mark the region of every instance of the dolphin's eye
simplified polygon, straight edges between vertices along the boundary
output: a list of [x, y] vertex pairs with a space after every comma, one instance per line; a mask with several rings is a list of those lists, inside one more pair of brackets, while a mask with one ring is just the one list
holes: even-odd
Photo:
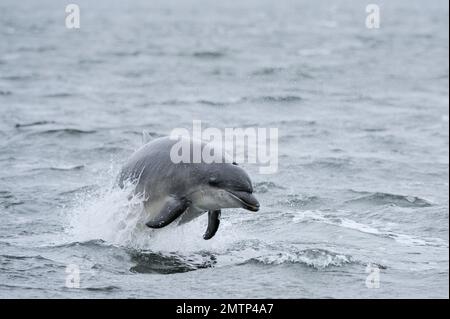
[[237, 166], [239, 165], [235, 162], [232, 162], [232, 164]]
[[212, 186], [217, 186], [219, 183], [216, 177], [210, 177], [208, 182], [210, 182], [208, 183]]

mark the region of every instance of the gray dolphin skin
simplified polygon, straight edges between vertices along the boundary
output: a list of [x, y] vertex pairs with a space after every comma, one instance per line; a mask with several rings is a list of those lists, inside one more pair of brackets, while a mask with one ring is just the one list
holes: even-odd
[[[186, 223], [208, 212], [208, 226], [203, 238], [207, 240], [213, 237], [217, 231], [220, 223], [221, 208], [242, 208], [252, 211], [259, 211], [259, 201], [254, 197], [252, 183], [247, 173], [235, 163], [227, 163], [223, 157], [221, 162], [205, 163], [202, 159], [199, 163], [185, 162], [175, 163], [171, 160], [170, 153], [172, 148], [180, 139], [172, 139], [168, 137], [162, 137], [149, 142], [136, 151], [123, 166], [118, 179], [119, 186], [123, 188], [127, 182], [135, 184], [134, 195], [142, 195], [145, 212], [148, 216], [147, 226], [151, 228], [163, 228], [179, 218], [178, 224]], [[188, 139], [192, 150], [194, 146], [206, 147], [206, 144], [200, 141]]]

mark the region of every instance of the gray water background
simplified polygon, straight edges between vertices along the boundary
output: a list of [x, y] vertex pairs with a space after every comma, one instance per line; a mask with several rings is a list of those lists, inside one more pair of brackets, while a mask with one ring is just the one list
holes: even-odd
[[[448, 298], [449, 261], [448, 230], [449, 213], [448, 1], [377, 1], [381, 10], [381, 29], [373, 30], [365, 28], [365, 1], [77, 1], [81, 10], [81, 29], [65, 29], [65, 1], [0, 1], [0, 298], [220, 298], [237, 297], [322, 298]], [[155, 137], [166, 135], [175, 127], [192, 127], [192, 120], [202, 120], [204, 127], [277, 127], [279, 131], [279, 169], [276, 175], [260, 175], [257, 165], [243, 164], [253, 179], [262, 208], [257, 214], [237, 209], [224, 210], [221, 228], [211, 241], [203, 241], [206, 215], [182, 228], [170, 227], [154, 232], [136, 225], [136, 215], [130, 210], [125, 193], [112, 187], [121, 164], [141, 143], [141, 133], [145, 128]], [[73, 264], [80, 268], [80, 289], [66, 288], [67, 266]], [[369, 289], [366, 285], [367, 265], [380, 269], [380, 289]]]

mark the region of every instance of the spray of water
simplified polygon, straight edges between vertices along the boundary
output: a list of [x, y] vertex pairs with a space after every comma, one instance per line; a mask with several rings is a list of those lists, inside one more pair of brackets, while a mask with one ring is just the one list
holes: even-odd
[[115, 178], [114, 170], [110, 169], [106, 178], [102, 179], [103, 186], [99, 190], [82, 192], [76, 196], [75, 203], [68, 213], [67, 233], [71, 242], [84, 242], [94, 240], [102, 240], [111, 245], [128, 248], [142, 252], [158, 253], [162, 255], [170, 255], [174, 253], [178, 256], [191, 261], [196, 259], [200, 265], [204, 258], [214, 257], [216, 266], [222, 266], [252, 262], [274, 265], [286, 262], [291, 263], [299, 263], [318, 268], [349, 263], [349, 259], [345, 256], [341, 256], [324, 250], [318, 255], [314, 250], [303, 250], [288, 243], [279, 242], [275, 243], [262, 233], [257, 238], [236, 219], [239, 215], [238, 211], [228, 210], [223, 214], [220, 230], [213, 239], [205, 241], [202, 237], [207, 225], [207, 217], [204, 215], [182, 226], [178, 226], [176, 221], [170, 225], [161, 229], [150, 229], [145, 224], [148, 217], [142, 205], [142, 198], [133, 195], [133, 185], [127, 185], [122, 189], [111, 183]]
[[[73, 207], [69, 209], [67, 225], [66, 229], [71, 241], [82, 242], [92, 240], [103, 240], [109, 244], [140, 250], [164, 252], [177, 252], [188, 253], [202, 251], [219, 251], [225, 249], [230, 242], [234, 241], [241, 236], [236, 236], [232, 226], [228, 221], [222, 221], [220, 236], [208, 241], [203, 240], [202, 236], [207, 226], [207, 219], [206, 215], [181, 226], [177, 226], [177, 222], [161, 229], [150, 229], [145, 225], [148, 217], [142, 205], [142, 198], [133, 194], [133, 185], [129, 184], [122, 189], [108, 182], [106, 186], [94, 191], [86, 191], [76, 196]], [[114, 175], [111, 169], [107, 174], [111, 180], [115, 180]], [[103, 184], [107, 178], [102, 178]]]

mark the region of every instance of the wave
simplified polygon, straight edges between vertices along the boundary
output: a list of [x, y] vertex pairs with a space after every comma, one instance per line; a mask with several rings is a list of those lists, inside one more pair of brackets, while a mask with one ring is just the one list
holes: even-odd
[[93, 240], [81, 241], [76, 241], [48, 246], [46, 247], [55, 248], [62, 248], [81, 247], [93, 248], [100, 247], [113, 247], [113, 245], [109, 244], [105, 241], [101, 239], [91, 239]]
[[98, 186], [96, 185], [84, 185], [86, 186], [77, 187], [77, 188], [66, 191], [60, 192], [59, 195], [65, 196], [63, 195], [77, 194], [91, 192], [98, 190]]
[[83, 65], [89, 65], [100, 64], [104, 62], [104, 60], [100, 59], [91, 58], [83, 59], [85, 58], [78, 60], [78, 64]]
[[264, 242], [254, 241], [244, 242], [240, 241], [233, 243], [229, 243], [228, 249], [211, 251], [200, 251], [188, 253], [180, 252], [148, 252], [136, 251], [131, 254], [132, 260], [135, 264], [129, 271], [141, 273], [159, 273], [166, 274], [193, 271], [208, 268], [226, 267], [235, 265], [240, 266], [251, 264], [258, 264], [264, 266], [276, 266], [286, 264], [297, 264], [312, 268], [319, 270], [332, 267], [341, 267], [353, 264], [361, 264], [361, 262], [356, 260], [351, 256], [334, 252], [324, 249], [317, 248], [309, 249], [300, 249], [291, 245], [282, 243], [270, 244]]
[[12, 95], [12, 92], [11, 91], [1, 90], [0, 91], [0, 96], [7, 96]]
[[77, 135], [88, 134], [92, 134], [98, 132], [95, 130], [86, 130], [71, 128], [62, 128], [60, 129], [51, 129], [38, 132], [35, 134], [40, 134], [44, 135], [49, 134], [58, 134]]
[[245, 100], [249, 100], [253, 102], [268, 103], [288, 103], [299, 102], [303, 100], [303, 98], [299, 96], [293, 95], [270, 95], [268, 96], [264, 96], [248, 98], [245, 98]]
[[23, 201], [17, 200], [19, 201], [5, 202], [1, 203], [2, 206], [6, 209], [10, 208], [14, 206], [19, 206], [25, 204], [25, 202]]
[[196, 104], [200, 104], [210, 106], [223, 106], [240, 103], [244, 101], [244, 99], [238, 98], [230, 98], [221, 100], [217, 99], [212, 99], [208, 97], [197, 98], [195, 97], [184, 97], [186, 98], [176, 99], [172, 99], [166, 100], [159, 102], [163, 105], [179, 105]]
[[82, 165], [74, 165], [76, 166], [60, 167], [49, 167], [48, 169], [56, 171], [77, 171], [82, 169], [86, 166]]
[[16, 196], [12, 193], [8, 191], [0, 191], [0, 206], [5, 208], [6, 209], [11, 208], [9, 207], [17, 206], [25, 204], [25, 202], [16, 198]]
[[151, 273], [168, 274], [192, 271], [200, 269], [209, 268], [213, 267], [216, 263], [215, 255], [211, 254], [201, 254], [189, 256], [184, 256], [173, 253], [160, 253], [150, 252], [134, 251], [131, 255], [131, 261], [136, 264], [130, 269], [131, 272], [142, 273]]
[[260, 76], [273, 75], [281, 72], [285, 70], [284, 68], [278, 67], [264, 67], [252, 72], [251, 74], [256, 76]]
[[208, 98], [200, 98], [188, 97], [180, 99], [171, 99], [159, 102], [163, 105], [178, 105], [195, 104], [199, 104], [211, 106], [223, 106], [236, 104], [240, 104], [248, 102], [253, 103], [291, 103], [303, 101], [302, 97], [295, 95], [266, 95], [262, 96], [248, 96], [232, 98], [220, 100]]
[[353, 204], [351, 203], [364, 204], [375, 205], [379, 206], [386, 205], [393, 205], [401, 207], [429, 207], [433, 205], [430, 202], [424, 199], [415, 196], [405, 195], [401, 195], [386, 193], [377, 192], [373, 193], [364, 193], [367, 194], [358, 198], [346, 201], [346, 203]]
[[66, 92], [62, 92], [60, 93], [55, 93], [47, 94], [43, 95], [43, 97], [48, 98], [64, 98], [73, 97], [74, 95], [74, 94]]
[[196, 58], [207, 59], [216, 59], [224, 57], [226, 55], [224, 52], [220, 51], [199, 51], [192, 53], [192, 56]]
[[94, 292], [110, 292], [120, 290], [121, 288], [117, 286], [109, 285], [110, 286], [105, 286], [97, 287], [95, 286], [83, 288], [83, 289]]
[[326, 49], [323, 49], [315, 48], [313, 49], [301, 49], [297, 51], [298, 54], [302, 56], [316, 56], [320, 55], [324, 56], [332, 54], [331, 53], [331, 51]]
[[16, 129], [17, 128], [24, 127], [38, 126], [50, 124], [54, 124], [57, 123], [53, 121], [49, 121], [43, 120], [45, 121], [39, 121], [28, 123], [19, 123], [15, 124]]
[[[202, 250], [188, 253], [184, 252], [158, 251], [131, 249], [127, 251], [133, 266], [128, 270], [133, 273], [143, 273], [170, 274], [187, 272], [210, 268], [225, 267], [233, 265], [242, 266], [250, 264], [258, 264], [264, 266], [276, 266], [286, 264], [297, 264], [319, 270], [334, 267], [342, 267], [354, 264], [365, 264], [353, 258], [352, 256], [335, 252], [320, 248], [300, 249], [289, 244], [277, 243], [270, 244], [258, 241], [239, 241], [230, 245], [229, 249], [213, 251], [206, 251]], [[84, 242], [76, 242], [55, 246], [52, 248], [64, 248], [85, 247], [93, 249], [107, 249], [110, 247], [117, 247], [100, 240], [91, 240]]]
[[136, 57], [142, 54], [143, 54], [143, 52], [139, 50], [132, 50], [130, 51], [119, 51], [111, 52], [110, 54], [111, 56], [120, 57]]
[[305, 127], [310, 126], [315, 126], [317, 125], [317, 121], [313, 120], [301, 119], [296, 119], [292, 120], [285, 120], [275, 121], [267, 122], [269, 123], [266, 125], [272, 126], [270, 125], [289, 126]]
[[207, 242], [201, 238], [206, 228], [207, 218], [199, 218], [182, 226], [170, 225], [162, 229], [153, 230], [145, 226], [145, 216], [140, 205], [140, 198], [130, 197], [130, 190], [127, 186], [124, 190], [113, 188], [105, 191], [89, 192], [80, 195], [75, 206], [69, 214], [69, 219], [66, 227], [69, 243], [64, 243], [58, 247], [65, 248], [83, 247], [98, 249], [104, 249], [111, 246], [126, 250], [133, 265], [129, 271], [137, 273], [156, 273], [165, 274], [185, 272], [214, 267], [214, 268], [255, 263], [267, 266], [273, 266], [290, 263], [299, 264], [316, 269], [321, 269], [331, 267], [341, 267], [356, 262], [351, 256], [318, 248], [310, 248], [302, 249], [295, 244], [283, 241], [273, 242], [252, 238], [248, 232], [240, 228], [225, 216], [222, 220], [220, 235]]
[[25, 75], [18, 75], [2, 76], [1, 78], [7, 81], [12, 81], [16, 82], [25, 81], [29, 81], [34, 80], [38, 78], [38, 75], [36, 74], [27, 74]]
[[322, 249], [305, 249], [305, 250], [289, 252], [279, 252], [252, 258], [242, 264], [253, 263], [268, 265], [295, 264], [300, 264], [317, 269], [323, 269], [331, 267], [341, 267], [348, 264], [357, 263], [350, 255], [339, 254]]
[[397, 233], [389, 230], [385, 230], [369, 225], [355, 221], [351, 219], [323, 214], [321, 211], [308, 210], [295, 213], [292, 221], [296, 223], [311, 222], [317, 222], [353, 230], [363, 233], [385, 238], [392, 239], [401, 244], [408, 246], [423, 246], [440, 247], [444, 248], [448, 247], [448, 242], [440, 238], [423, 238], [407, 234]]
[[17, 48], [17, 52], [36, 52], [40, 53], [45, 52], [55, 51], [57, 49], [53, 46], [40, 46], [36, 47], [21, 47]]
[[196, 101], [200, 104], [211, 106], [223, 106], [227, 104], [226, 102], [219, 101], [205, 100], [201, 99], [201, 100]]
[[9, 199], [9, 198], [13, 198], [14, 196], [11, 192], [7, 191], [4, 191], [0, 190], [0, 198]]
[[276, 189], [281, 190], [285, 189], [285, 187], [279, 185], [273, 182], [268, 181], [264, 181], [262, 182], [258, 182], [254, 183], [253, 188], [254, 186], [254, 191], [257, 193], [266, 193]]
[[353, 163], [352, 159], [348, 158], [330, 157], [325, 157], [327, 158], [322, 158], [314, 160], [313, 161], [309, 163], [303, 164], [303, 166], [315, 169], [328, 169], [337, 170], [350, 169]]
[[62, 167], [56, 167], [50, 166], [52, 167], [48, 167], [36, 168], [30, 170], [32, 171], [40, 171], [44, 170], [57, 171], [77, 171], [81, 170], [86, 167], [83, 165], [77, 165], [73, 166]]
[[[29, 278], [27, 275], [39, 269], [47, 272], [51, 272], [56, 269], [60, 269], [64, 267], [64, 265], [54, 260], [45, 257], [41, 255], [32, 255], [28, 256], [24, 255], [14, 255], [4, 254], [0, 256], [0, 271], [7, 271], [12, 278], [18, 277], [22, 278], [26, 277]], [[15, 269], [12, 272], [11, 269]]]
[[314, 206], [316, 206], [322, 203], [323, 203], [323, 199], [319, 197], [314, 195], [310, 196], [294, 194], [290, 194], [292, 195], [288, 195], [287, 199], [286, 199], [279, 201], [279, 205], [280, 204], [284, 206], [302, 208]]
[[48, 261], [52, 261], [40, 255], [30, 256], [9, 255], [0, 255], [1, 260], [2, 259], [11, 260], [33, 260]]
[[262, 77], [276, 76], [284, 73], [296, 78], [297, 79], [312, 79], [315, 77], [314, 76], [311, 72], [304, 69], [295, 69], [297, 70], [280, 67], [263, 67], [249, 73], [251, 76]]

